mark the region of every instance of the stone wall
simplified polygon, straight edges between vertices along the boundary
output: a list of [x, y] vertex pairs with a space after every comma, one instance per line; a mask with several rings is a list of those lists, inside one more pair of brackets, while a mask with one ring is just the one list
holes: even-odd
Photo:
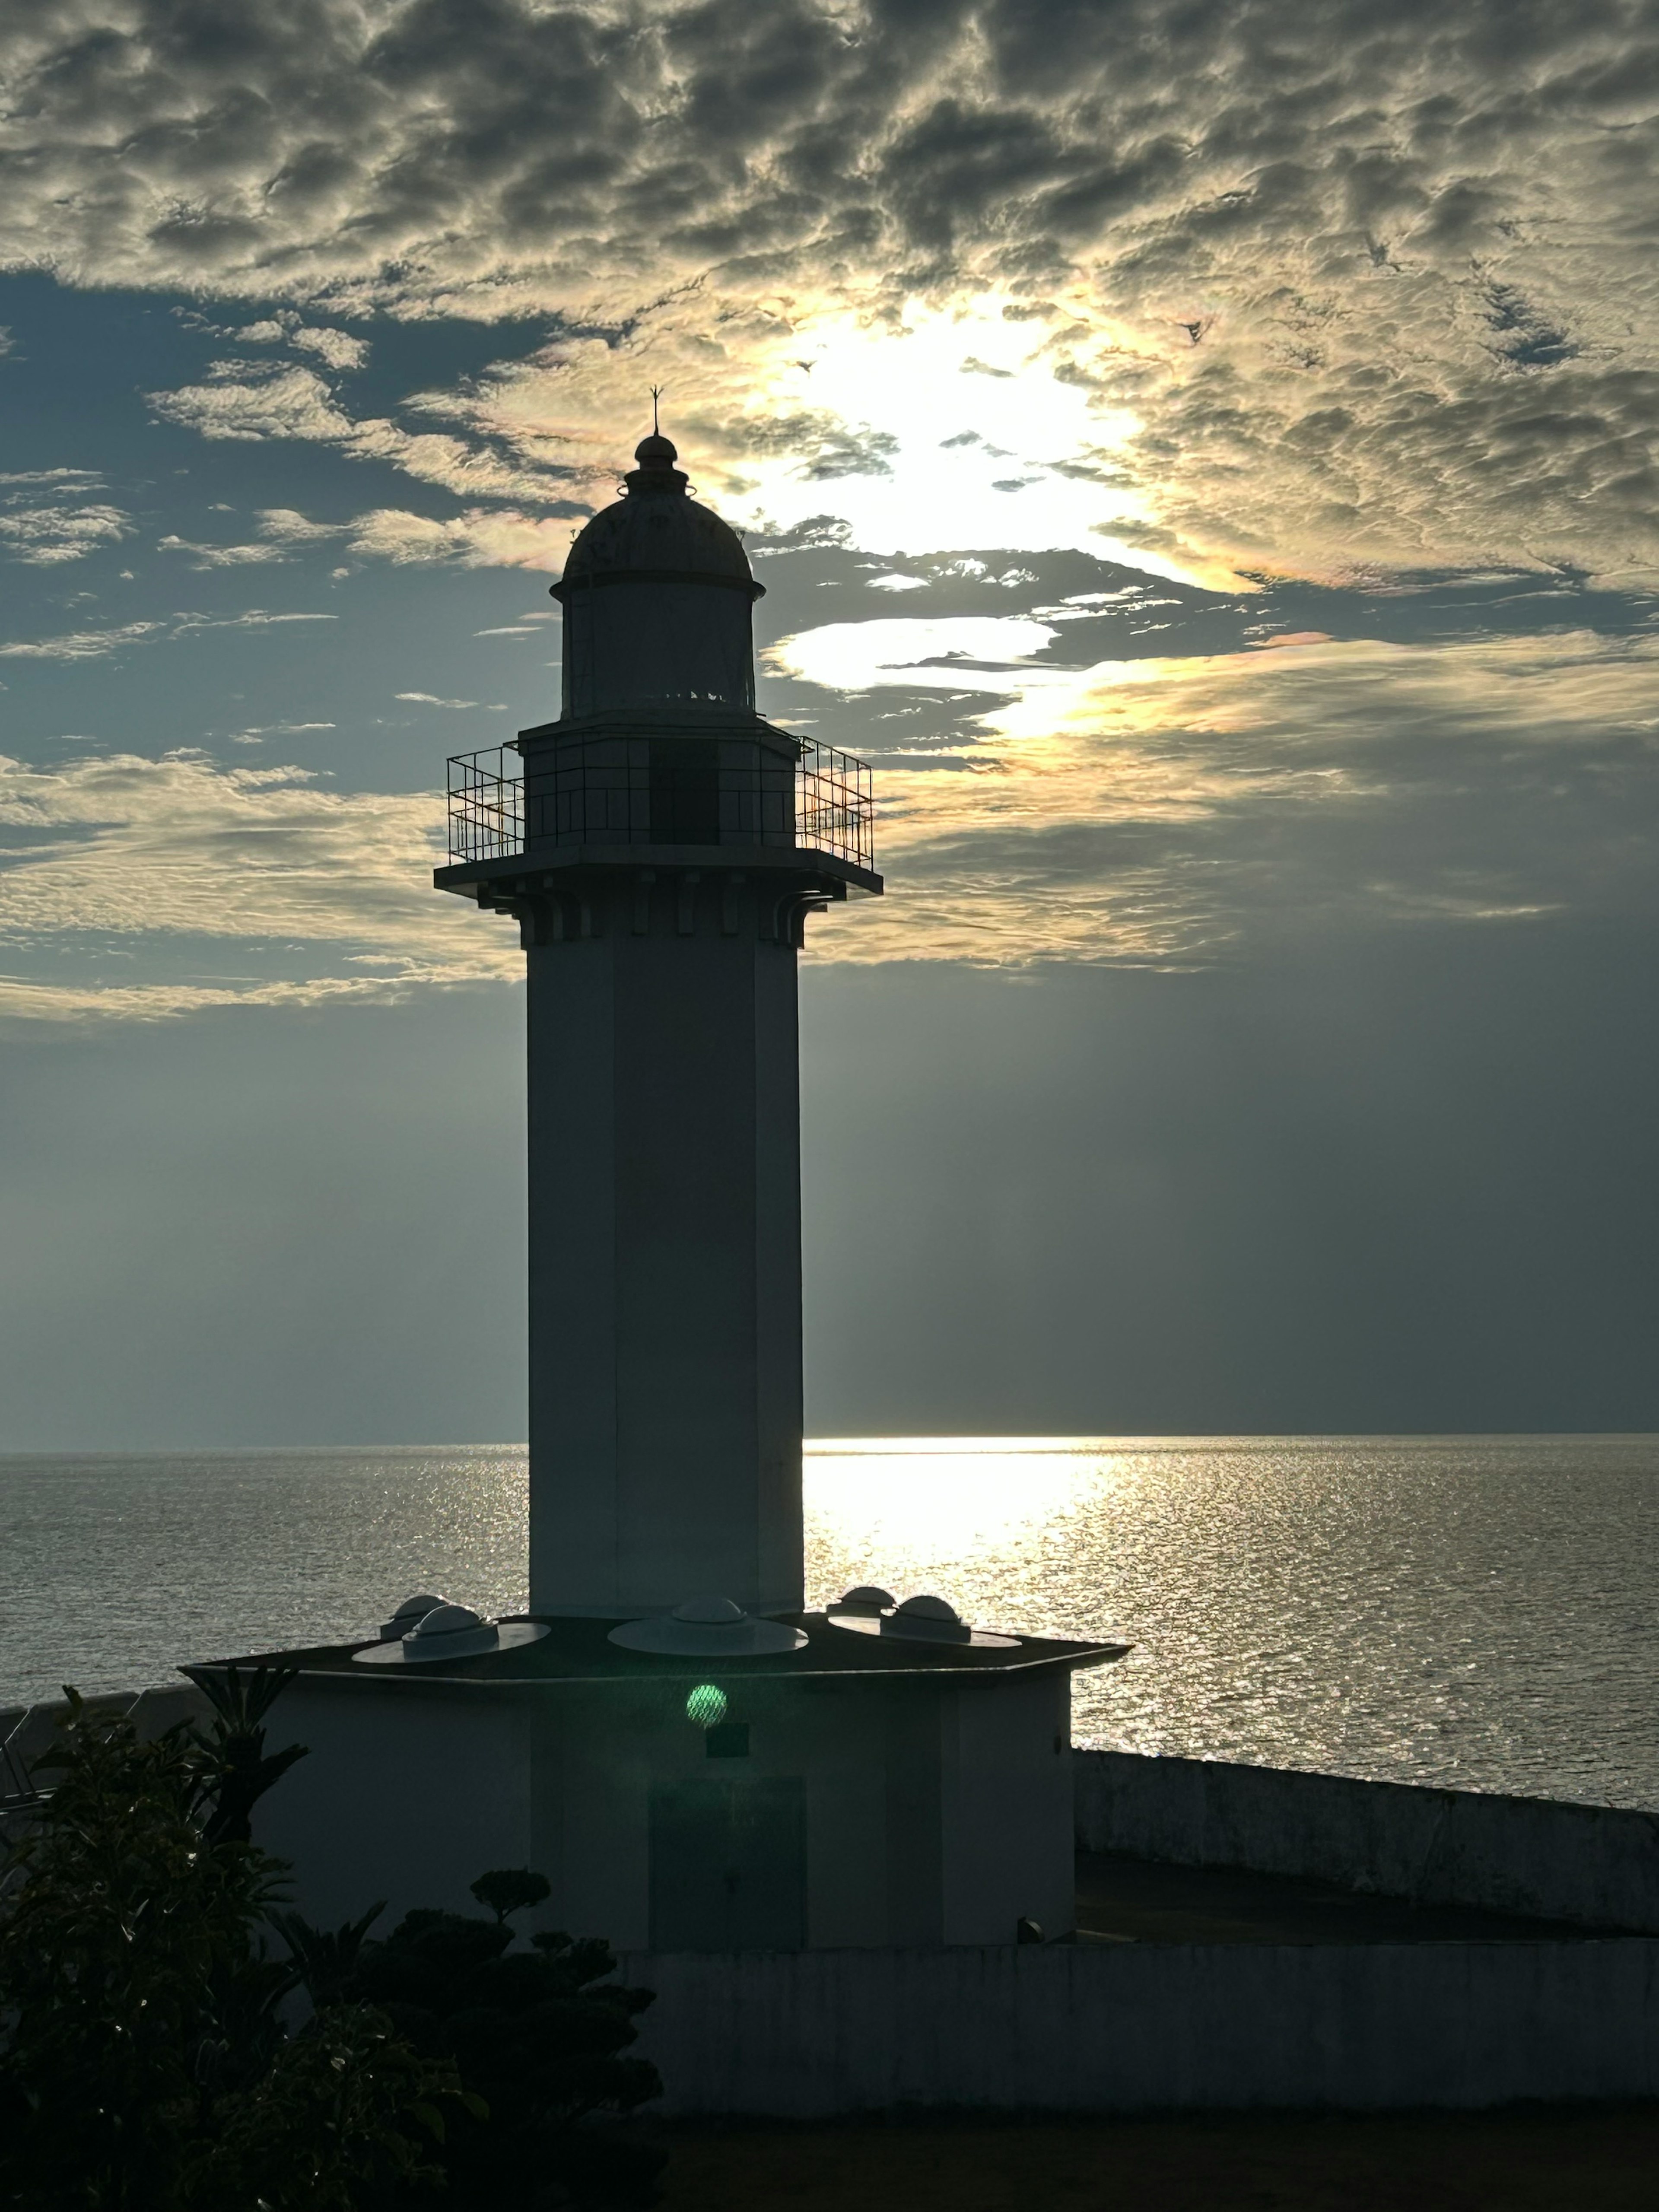
[[1520, 2100], [1636, 2100], [1659, 2096], [1659, 1941], [1626, 1938], [1518, 1943], [1262, 1946], [1096, 1944], [792, 1954], [628, 1955], [624, 1978], [657, 1990], [638, 2048], [661, 2069], [667, 2112], [810, 2118], [910, 2107], [1074, 2112], [1285, 2109], [1354, 2111], [1492, 2106]]
[[[30, 1787], [32, 1763], [50, 1747], [69, 1709], [66, 1700], [59, 1699], [31, 1705], [0, 1707], [0, 1806], [9, 1797], [26, 1794]], [[210, 1711], [207, 1699], [193, 1684], [183, 1680], [137, 1692], [101, 1692], [88, 1696], [83, 1702], [89, 1712], [130, 1717], [141, 1741], [151, 1741], [180, 1721], [203, 1719]]]
[[1073, 1759], [1078, 1845], [1179, 1864], [1225, 1866], [1322, 1880], [1425, 1902], [1454, 1902], [1607, 1929], [1659, 1934], [1659, 1816], [1644, 1812], [1390, 1784], [1242, 1765], [1079, 1750]]

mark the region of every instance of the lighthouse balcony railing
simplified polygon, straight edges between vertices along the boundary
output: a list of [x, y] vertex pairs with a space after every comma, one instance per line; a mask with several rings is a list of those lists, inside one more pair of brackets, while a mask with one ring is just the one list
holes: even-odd
[[646, 760], [583, 759], [556, 769], [550, 788], [537, 793], [527, 805], [522, 758], [507, 745], [452, 757], [448, 763], [448, 843], [451, 863], [465, 864], [520, 857], [529, 842], [562, 844], [660, 844], [756, 843], [829, 854], [873, 872], [874, 801], [871, 767], [850, 754], [806, 738], [793, 772], [779, 773], [775, 756], [755, 754], [751, 767], [722, 766], [713, 778], [677, 775]]
[[521, 758], [505, 746], [450, 757], [447, 763], [448, 853], [452, 865], [515, 857], [523, 852], [525, 838], [524, 791]]

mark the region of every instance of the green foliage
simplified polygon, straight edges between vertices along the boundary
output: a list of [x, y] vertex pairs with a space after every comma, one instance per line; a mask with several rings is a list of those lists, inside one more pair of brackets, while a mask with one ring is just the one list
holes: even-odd
[[239, 2097], [223, 2100], [214, 2113], [210, 2139], [198, 2149], [190, 2165], [188, 2203], [205, 2212], [356, 2212], [361, 2206], [402, 2204], [409, 2192], [441, 2181], [447, 2114], [483, 2109], [457, 2092], [452, 2071], [420, 2057], [372, 2007], [337, 2003], [317, 2013], [301, 2033], [279, 2046], [270, 2068]]
[[204, 1670], [194, 1679], [212, 1707], [215, 1717], [208, 1734], [191, 1729], [188, 1737], [199, 1753], [205, 1840], [212, 1845], [223, 1842], [250, 1843], [252, 1807], [307, 1751], [297, 1744], [267, 1757], [263, 1719], [281, 1692], [295, 1677], [295, 1669], [258, 1667], [252, 1669]]
[[278, 2008], [297, 1981], [293, 1967], [268, 1955], [261, 1931], [283, 1869], [247, 1841], [249, 1813], [260, 1794], [301, 1752], [266, 1756], [261, 1721], [283, 1680], [262, 1675], [224, 1688], [209, 1732], [179, 1729], [142, 1744], [128, 1723], [88, 1716], [76, 1693], [49, 1766], [58, 1783], [0, 1875], [0, 2178], [7, 2202], [33, 2212], [333, 2212], [439, 2172], [427, 2151], [443, 2110], [463, 2110], [453, 2067], [398, 2039], [386, 2018], [360, 2001], [326, 2005], [298, 2036], [287, 2036]]
[[470, 1886], [472, 1896], [493, 1912], [498, 1924], [503, 1923], [514, 1911], [530, 1909], [544, 1901], [550, 1893], [550, 1885], [545, 1876], [528, 1869], [503, 1869], [484, 1874]]
[[298, 1914], [281, 1910], [269, 1910], [265, 1917], [288, 1946], [296, 1978], [318, 2008], [340, 2001], [353, 1977], [368, 1929], [386, 1908], [382, 1900], [371, 1906], [358, 1920], [343, 1923], [337, 1931], [315, 1929]]
[[[129, 1723], [89, 1715], [76, 1693], [48, 1766], [58, 1782], [0, 1874], [0, 2203], [34, 2212], [401, 2212], [424, 2203], [440, 2212], [653, 2204], [664, 2154], [636, 2118], [661, 2087], [652, 2066], [626, 2054], [651, 1993], [616, 1984], [616, 1960], [603, 1942], [542, 1932], [517, 1948], [510, 1917], [545, 1901], [550, 1886], [531, 1869], [496, 1869], [471, 1886], [490, 1919], [428, 1911], [410, 1913], [384, 1942], [368, 1940], [381, 1905], [333, 1931], [318, 1930], [278, 1902], [284, 1868], [250, 1842], [255, 1803], [304, 1751], [266, 1752], [264, 1719], [289, 1675], [263, 1669], [203, 1677], [214, 1718], [142, 1744]], [[303, 1987], [313, 2012], [296, 2034], [284, 2026], [283, 2002]], [[265, 1928], [282, 1936], [288, 1960], [268, 1954]]]
[[[486, 2121], [475, 2110], [452, 2124], [443, 2157], [449, 2186], [443, 2203], [459, 2212], [513, 2205], [531, 2212], [561, 2204], [627, 2207], [653, 2204], [665, 2151], [635, 2116], [662, 2087], [653, 2067], [626, 2052], [637, 2036], [633, 2020], [652, 2002], [651, 1993], [614, 1983], [617, 1960], [604, 1942], [544, 1931], [517, 1948], [507, 1918], [549, 1895], [546, 1879], [526, 1870], [501, 1870], [483, 1876], [471, 1887], [493, 1919], [427, 1910], [409, 1913], [385, 1942], [362, 1942], [345, 1994], [379, 2008], [429, 2061], [452, 2063], [465, 2088], [489, 2110]], [[303, 1942], [295, 1952], [304, 1973]]]

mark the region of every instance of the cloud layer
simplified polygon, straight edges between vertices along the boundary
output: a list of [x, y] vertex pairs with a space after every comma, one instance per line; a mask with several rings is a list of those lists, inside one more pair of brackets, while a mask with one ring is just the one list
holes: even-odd
[[[163, 0], [33, 0], [0, 33], [0, 258], [69, 278], [307, 303], [241, 326], [243, 340], [304, 356], [222, 370], [157, 402], [210, 437], [315, 437], [484, 499], [598, 482], [647, 380], [672, 382], [679, 420], [730, 487], [781, 459], [803, 484], [882, 472], [896, 433], [817, 398], [809, 364], [839, 333], [992, 298], [1028, 340], [1022, 373], [1081, 394], [1096, 436], [1021, 454], [990, 483], [1022, 487], [1033, 468], [1096, 486], [1103, 524], [1165, 558], [1334, 573], [1406, 561], [1532, 557], [1627, 576], [1659, 574], [1654, 458], [1659, 29], [1645, 0], [1467, 0], [1376, 11], [1368, 0], [1123, 0], [1109, 9], [1064, 0], [780, 0], [776, 6], [604, 0], [574, 11], [522, 0], [283, 0], [226, 21]], [[328, 380], [360, 364], [362, 340], [316, 314], [544, 312], [560, 321], [553, 343], [469, 389], [429, 396], [445, 430], [351, 416]]]
[[[222, 1003], [299, 1003], [344, 995], [386, 996], [410, 986], [514, 976], [520, 965], [513, 934], [432, 891], [429, 870], [441, 854], [442, 800], [427, 794], [343, 793], [290, 767], [226, 769], [198, 752], [182, 751], [156, 762], [129, 754], [86, 759], [50, 771], [0, 757], [0, 957], [11, 965], [51, 945], [98, 940], [70, 975], [21, 972], [0, 980], [0, 1012], [59, 1019], [98, 1015], [155, 1017]], [[111, 973], [110, 945], [160, 937], [278, 949], [293, 974], [222, 980], [135, 981]]]
[[[229, 16], [163, 0], [29, 0], [0, 25], [0, 264], [50, 270], [69, 283], [186, 290], [192, 365], [147, 375], [152, 416], [206, 442], [216, 468], [272, 445], [317, 449], [293, 489], [264, 453], [250, 521], [166, 516], [168, 572], [266, 568], [309, 586], [306, 561], [559, 569], [575, 521], [605, 497], [653, 382], [703, 493], [779, 550], [838, 544], [889, 555], [853, 619], [800, 620], [773, 654], [794, 705], [882, 755], [883, 850], [897, 896], [815, 933], [816, 957], [1191, 964], [1302, 931], [1450, 915], [1478, 924], [1639, 901], [1654, 839], [1652, 636], [1443, 637], [1415, 646], [1308, 635], [1243, 652], [1143, 596], [1138, 643], [1076, 642], [1115, 594], [1040, 605], [1030, 560], [1059, 545], [1230, 591], [1282, 576], [1396, 591], [1419, 569], [1528, 571], [1551, 588], [1593, 575], [1631, 595], [1658, 586], [1659, 18], [1647, 0], [1415, 0], [1380, 19], [1367, 0], [983, 0], [589, 1], [285, 0]], [[352, 963], [397, 977], [509, 973], [511, 950], [425, 890], [427, 805], [179, 756], [8, 774], [27, 831], [0, 878], [0, 924], [23, 946], [88, 930], [288, 938], [316, 954], [259, 990], [382, 988]], [[0, 556], [52, 573], [133, 537], [140, 493], [66, 467], [0, 482]], [[313, 612], [105, 611], [70, 594], [0, 650], [17, 665], [94, 663], [210, 628], [335, 620]], [[396, 385], [394, 320], [489, 325], [470, 369]], [[411, 669], [398, 699], [438, 711], [495, 678]], [[237, 700], [238, 744], [278, 735], [280, 708]], [[950, 551], [982, 592], [948, 602], [937, 590]], [[385, 830], [390, 875], [356, 872], [359, 843]], [[225, 892], [224, 851], [269, 855]], [[522, 616], [479, 635], [540, 635]]]
[[[1439, 921], [1517, 924], [1550, 915], [1613, 915], [1651, 923], [1659, 822], [1659, 640], [1613, 641], [1583, 633], [1422, 647], [1321, 641], [1239, 654], [1119, 663], [1002, 677], [1007, 693], [955, 751], [883, 763], [878, 860], [896, 895], [819, 931], [814, 952], [834, 960], [957, 959], [984, 965], [1074, 963], [1183, 967], [1266, 954], [1342, 932]], [[811, 664], [811, 636], [781, 646], [780, 660]], [[878, 680], [903, 686], [908, 672], [895, 664]]]
[[0, 475], [0, 553], [35, 566], [52, 566], [78, 559], [98, 549], [116, 544], [131, 532], [131, 519], [123, 509], [90, 495], [106, 489], [95, 471], [59, 467]]
[[[878, 858], [890, 890], [814, 927], [808, 948], [817, 961], [945, 960], [1013, 968], [1048, 961], [1180, 969], [1267, 955], [1338, 934], [1440, 922], [1518, 927], [1553, 915], [1652, 921], [1659, 824], [1659, 641], [1576, 634], [1421, 647], [1313, 641], [1260, 651], [1063, 667], [1004, 668], [1001, 695], [969, 718], [950, 750], [896, 755], [882, 765]], [[52, 945], [82, 948], [75, 981], [20, 971], [3, 999], [15, 1014], [152, 1016], [228, 1002], [274, 1003], [516, 976], [520, 961], [512, 930], [431, 890], [429, 868], [441, 854], [441, 801], [425, 793], [346, 793], [291, 767], [231, 769], [189, 750], [157, 761], [114, 755], [50, 769], [0, 762], [0, 942], [24, 968]], [[281, 973], [139, 981], [98, 968], [97, 946], [142, 939], [191, 944], [237, 940], [255, 967], [277, 947]], [[908, 684], [898, 630], [923, 654], [942, 625], [884, 624], [885, 659], [861, 671], [873, 693]], [[810, 667], [817, 647], [811, 632], [779, 647], [780, 663]]]
[[[131, 646], [152, 639], [178, 639], [207, 630], [254, 629], [282, 625], [334, 622], [337, 617], [331, 614], [248, 609], [237, 613], [215, 614], [182, 611], [165, 619], [143, 619], [122, 624], [110, 624], [36, 639], [12, 641], [0, 646], [0, 658], [68, 662], [105, 659]], [[186, 548], [197, 551], [222, 550]]]

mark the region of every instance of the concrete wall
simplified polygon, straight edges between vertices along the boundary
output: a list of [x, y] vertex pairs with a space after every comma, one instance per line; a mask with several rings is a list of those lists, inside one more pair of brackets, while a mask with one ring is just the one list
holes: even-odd
[[[150, 1741], [180, 1723], [210, 1719], [209, 1702], [192, 1683], [181, 1681], [139, 1692], [127, 1691], [93, 1694], [82, 1701], [90, 1713], [130, 1718], [141, 1741]], [[57, 1699], [35, 1705], [0, 1707], [0, 1802], [28, 1788], [33, 1762], [51, 1747], [69, 1710], [67, 1700]]]
[[[1075, 1860], [1071, 1832], [1073, 1798], [1070, 1735], [1070, 1677], [1055, 1672], [982, 1684], [939, 1699], [941, 1777], [940, 1836], [943, 1859], [940, 1934], [945, 1942], [974, 1945], [1011, 1942], [1021, 1918], [1034, 1920], [1049, 1940], [1070, 1934], [1075, 1926]], [[888, 1940], [902, 1943], [916, 1940], [896, 1926]]]
[[469, 1884], [489, 1869], [531, 1863], [531, 1765], [526, 1708], [511, 1696], [484, 1696], [466, 1687], [423, 1683], [420, 1698], [404, 1697], [365, 1668], [363, 1681], [295, 1681], [281, 1696], [267, 1724], [270, 1745], [301, 1742], [309, 1751], [255, 1807], [254, 1841], [294, 1865], [292, 1902], [305, 1917], [327, 1927], [358, 1915], [378, 1899], [386, 1902], [386, 1929], [410, 1908], [429, 1906], [475, 1912]]
[[1073, 1755], [1079, 1848], [1116, 1851], [1178, 1864], [1230, 1866], [1315, 1878], [1425, 1902], [1456, 1902], [1604, 1928], [1659, 1933], [1659, 1816], [1644, 1812], [1389, 1784], [1248, 1765], [1080, 1750]]
[[1627, 1938], [1541, 1943], [1267, 1947], [1073, 1946], [700, 1956], [635, 1954], [622, 1960], [623, 1978], [657, 1991], [639, 2046], [662, 2070], [667, 2112], [816, 2117], [914, 2106], [1089, 2112], [1270, 2108], [1365, 2110], [1492, 2106], [1522, 2100], [1650, 2099], [1659, 2092], [1659, 1942]]

